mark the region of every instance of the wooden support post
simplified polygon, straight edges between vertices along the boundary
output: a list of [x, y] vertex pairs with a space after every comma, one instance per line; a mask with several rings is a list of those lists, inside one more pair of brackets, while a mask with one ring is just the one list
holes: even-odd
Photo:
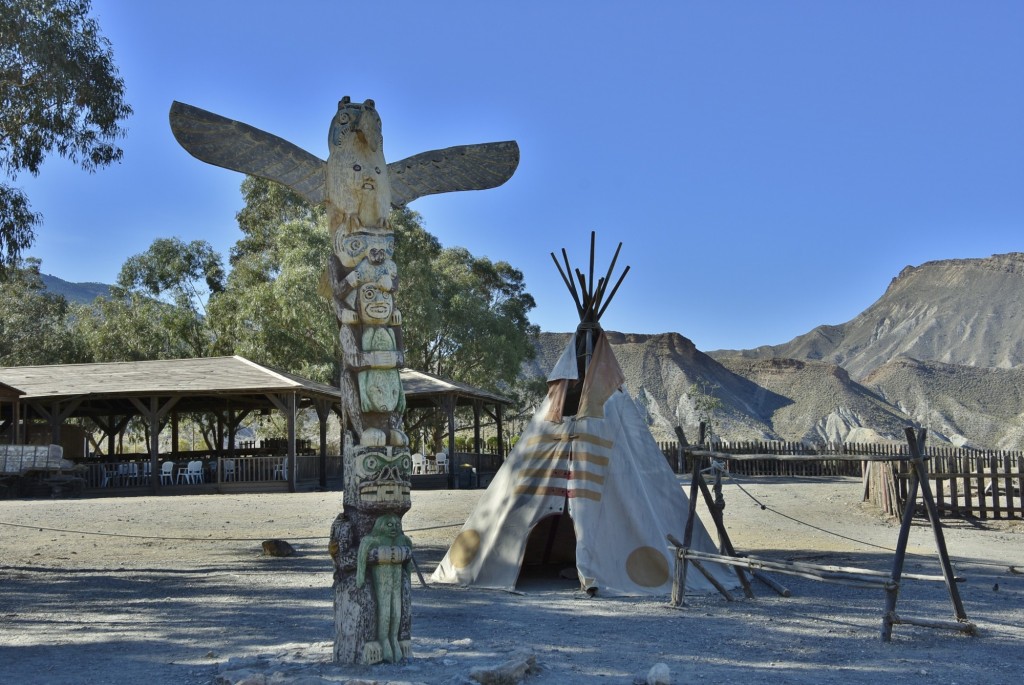
[[[923, 457], [924, 444], [927, 436], [927, 430], [923, 429], [915, 436], [913, 428], [907, 427], [906, 434], [910, 450], [912, 470], [890, 577], [891, 584], [886, 589], [886, 600], [881, 637], [883, 641], [891, 641], [892, 626], [897, 623], [910, 623], [907, 619], [900, 619], [896, 612], [896, 607], [903, 566], [919, 488], [932, 529], [943, 575], [954, 610], [958, 625], [964, 625], [963, 632], [974, 633], [974, 627], [968, 621], [956, 583], [941, 527], [938, 512], [933, 498]], [[925, 625], [919, 621], [916, 625]]]
[[442, 398], [442, 405], [447, 418], [448, 438], [448, 467], [447, 480], [449, 489], [454, 489], [455, 483], [455, 471], [457, 467], [456, 458], [455, 427], [455, 409], [456, 401], [454, 396], [447, 395]]
[[495, 407], [495, 418], [498, 442], [497, 440], [497, 450], [500, 461], [502, 464], [504, 462], [505, 452], [505, 447], [503, 421], [503, 405], [499, 402]]
[[[955, 618], [960, 622], [964, 622], [968, 620], [957, 586], [937, 509], [932, 495], [926, 467], [922, 455], [925, 436], [923, 432], [916, 444], [911, 443], [912, 462], [916, 476], [920, 484], [920, 491], [931, 526], [942, 572], [954, 611]], [[908, 442], [913, 433], [908, 432]]]
[[[699, 486], [698, 483], [701, 478], [700, 469], [702, 461], [700, 457], [694, 456], [688, 506], [687, 519], [684, 530], [684, 538], [681, 544], [672, 542], [682, 549], [688, 549], [692, 542], [694, 523], [696, 516], [696, 505]], [[673, 582], [671, 605], [677, 607], [685, 605], [685, 594], [688, 560], [684, 554], [677, 554], [676, 561], [676, 569]]]
[[330, 415], [331, 405], [331, 401], [320, 400], [316, 400], [315, 407], [319, 423], [319, 436], [320, 440], [319, 457], [319, 486], [323, 489], [327, 489], [327, 422]]
[[[700, 489], [716, 527], [719, 536], [721, 553], [736, 557], [737, 555], [725, 527], [721, 511], [712, 496], [702, 475], [699, 480]], [[754, 598], [754, 594], [747, 578], [742, 568], [734, 566], [734, 570], [747, 598]]]
[[62, 406], [61, 402], [57, 401], [49, 408], [42, 404], [34, 402], [30, 406], [43, 418], [47, 420], [50, 425], [51, 434], [50, 439], [51, 444], [61, 444], [61, 428], [64, 422], [74, 411], [81, 403], [81, 399], [77, 398], [69, 401]]
[[111, 457], [114, 453], [116, 448], [116, 436], [120, 431], [121, 427], [119, 424], [115, 424], [114, 417], [109, 416], [107, 426], [100, 425], [106, 431], [107, 439], [107, 458]]
[[179, 415], [176, 411], [171, 413], [171, 454], [174, 455], [178, 453], [179, 449]]
[[295, 392], [290, 392], [287, 397], [288, 462], [288, 472], [287, 476], [288, 484], [288, 491], [293, 494], [296, 490], [297, 474], [296, 428], [297, 397]]
[[[480, 400], [474, 400], [472, 405], [474, 422], [474, 466], [477, 479], [480, 473], [480, 456], [482, 451], [481, 422], [481, 410], [482, 404]], [[476, 487], [476, 484], [471, 481], [471, 487]]]
[[158, 494], [161, 486], [159, 464], [159, 437], [161, 429], [161, 421], [178, 401], [180, 397], [171, 397], [161, 406], [159, 397], [154, 396], [149, 398], [148, 406], [141, 399], [134, 397], [129, 398], [132, 403], [143, 417], [149, 422], [151, 440], [149, 445], [150, 455], [151, 490], [154, 494]]

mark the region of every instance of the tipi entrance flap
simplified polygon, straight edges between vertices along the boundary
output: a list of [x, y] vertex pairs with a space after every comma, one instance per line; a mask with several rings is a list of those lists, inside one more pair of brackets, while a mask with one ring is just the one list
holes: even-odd
[[547, 567], [552, 566], [575, 566], [576, 558], [576, 538], [572, 519], [567, 513], [548, 515], [537, 523], [529, 534], [520, 566], [520, 574], [531, 566]]

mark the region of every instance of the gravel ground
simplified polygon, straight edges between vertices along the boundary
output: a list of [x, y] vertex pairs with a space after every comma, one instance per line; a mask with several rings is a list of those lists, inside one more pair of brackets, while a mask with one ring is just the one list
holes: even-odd
[[[878, 640], [884, 601], [882, 590], [853, 588], [776, 575], [794, 596], [785, 599], [755, 583], [756, 599], [728, 603], [718, 595], [689, 597], [685, 609], [669, 609], [666, 598], [589, 598], [576, 592], [575, 582], [546, 579], [524, 581], [516, 593], [421, 585], [414, 579], [413, 660], [406, 664], [371, 667], [336, 666], [329, 661], [333, 627], [330, 559], [326, 555], [327, 531], [339, 508], [339, 492], [14, 501], [0, 501], [0, 683], [213, 683], [224, 670], [248, 663], [284, 682], [406, 681], [461, 684], [472, 667], [496, 665], [521, 653], [535, 654], [540, 670], [527, 683], [631, 683], [658, 661], [669, 665], [674, 683], [915, 683], [1002, 684], [1019, 681], [1024, 630], [1024, 523], [948, 521], [945, 536], [958, 573], [967, 579], [959, 586], [967, 612], [980, 631], [973, 637], [945, 630], [896, 625], [891, 644]], [[756, 479], [725, 485], [727, 527], [738, 550], [763, 556], [889, 570], [898, 524], [861, 505], [859, 479]], [[481, 491], [413, 492], [413, 508], [403, 521], [427, 577], [477, 500]], [[906, 581], [897, 610], [921, 618], [951, 619], [952, 610], [944, 584]], [[938, 573], [930, 527], [920, 522], [912, 532], [907, 572]], [[299, 552], [288, 559], [263, 556], [260, 540], [286, 538]]]

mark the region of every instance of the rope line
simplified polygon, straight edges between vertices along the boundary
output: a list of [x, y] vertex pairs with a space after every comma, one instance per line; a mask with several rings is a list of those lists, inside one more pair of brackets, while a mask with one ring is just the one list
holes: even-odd
[[[848, 541], [889, 552], [897, 552], [894, 548], [873, 543], [841, 534], [801, 520], [773, 508], [765, 504], [745, 489], [734, 475], [724, 472], [740, 490], [763, 510], [769, 511], [793, 522]], [[967, 560], [950, 556], [950, 560], [957, 559], [962, 562], [983, 566], [1002, 568], [1006, 567], [1012, 572], [1021, 565], [978, 560]], [[905, 551], [907, 556], [932, 559], [933, 555]], [[708, 470], [722, 469], [721, 463], [714, 463]]]
[[[74, 530], [13, 523], [0, 521], [0, 526], [29, 529], [43, 531], [72, 534], [133, 539], [204, 542], [255, 542], [271, 539], [267, 537], [209, 538], [181, 537], [173, 536], [156, 536], [88, 531]], [[409, 533], [463, 526], [462, 522], [456, 523], [405, 530], [404, 532]], [[324, 540], [329, 539], [328, 535], [297, 537], [289, 536], [277, 536], [278, 539], [301, 540]]]

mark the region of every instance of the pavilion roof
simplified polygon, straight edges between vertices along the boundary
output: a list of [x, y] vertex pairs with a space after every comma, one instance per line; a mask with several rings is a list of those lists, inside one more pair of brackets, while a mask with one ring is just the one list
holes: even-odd
[[[98, 414], [134, 410], [130, 408], [130, 397], [177, 396], [183, 400], [178, 405], [181, 411], [205, 411], [230, 399], [236, 407], [264, 408], [272, 405], [265, 395], [295, 393], [306, 400], [340, 401], [339, 388], [253, 362], [240, 356], [218, 357], [126, 362], [28, 366], [0, 368], [0, 388], [7, 386], [16, 392], [21, 391], [21, 401], [46, 403], [75, 400], [82, 406], [75, 414]], [[459, 405], [478, 399], [488, 403], [511, 404], [510, 399], [469, 385], [408, 369], [401, 369], [401, 377], [408, 401], [413, 407], [434, 404], [441, 396], [454, 396]]]
[[0, 382], [23, 390], [25, 400], [91, 396], [148, 396], [152, 395], [246, 393], [300, 391], [337, 398], [338, 390], [330, 386], [261, 365], [239, 356], [222, 357], [103, 363], [31, 366], [0, 368]]

